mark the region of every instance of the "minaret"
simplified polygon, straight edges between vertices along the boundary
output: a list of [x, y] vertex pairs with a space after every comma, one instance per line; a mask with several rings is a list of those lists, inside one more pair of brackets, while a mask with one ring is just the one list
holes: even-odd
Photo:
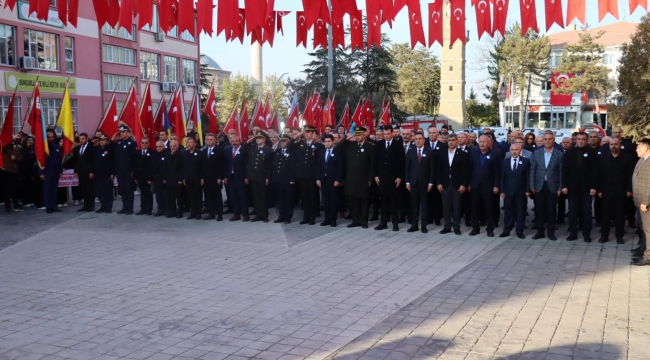
[[466, 123], [465, 90], [465, 45], [458, 39], [454, 44], [450, 44], [451, 30], [450, 19], [451, 8], [449, 0], [444, 0], [443, 23], [443, 41], [444, 45], [441, 50], [441, 83], [439, 113], [441, 118], [448, 119], [450, 124], [456, 129], [464, 128]]
[[256, 42], [251, 45], [251, 75], [253, 84], [258, 88], [260, 86], [263, 79], [262, 64], [262, 45], [258, 42]]

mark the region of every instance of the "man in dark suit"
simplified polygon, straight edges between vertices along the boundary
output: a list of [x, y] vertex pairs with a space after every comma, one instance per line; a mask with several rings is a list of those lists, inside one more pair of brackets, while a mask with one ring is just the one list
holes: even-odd
[[640, 247], [634, 250], [637, 257], [633, 257], [632, 265], [641, 266], [646, 266], [650, 265], [650, 249], [646, 244], [647, 239], [650, 235], [650, 163], [647, 158], [650, 158], [650, 139], [641, 139], [638, 144], [636, 150], [639, 159], [636, 165], [632, 176], [633, 196], [634, 204], [638, 209], [641, 220], [639, 226], [641, 226], [643, 234], [642, 239], [646, 240], [642, 242]]
[[141, 149], [136, 157], [136, 160], [134, 170], [134, 179], [140, 190], [140, 211], [135, 214], [138, 215], [152, 215], [153, 199], [153, 195], [151, 192], [151, 186], [148, 184], [149, 174], [152, 165], [152, 153], [149, 149], [149, 139], [145, 137], [141, 139]]
[[44, 169], [38, 169], [39, 175], [42, 181], [43, 187], [43, 197], [47, 213], [62, 212], [57, 207], [56, 201], [58, 189], [58, 184], [63, 172], [62, 161], [62, 156], [61, 149], [55, 141], [55, 136], [54, 132], [49, 131], [46, 133], [47, 139], [47, 145], [49, 150], [49, 154], [45, 159]]
[[530, 180], [529, 176], [530, 168], [530, 160], [520, 155], [523, 148], [522, 144], [513, 143], [510, 147], [509, 152], [510, 156], [504, 159], [502, 163], [500, 177], [500, 186], [501, 196], [504, 200], [504, 224], [503, 231], [500, 237], [509, 237], [516, 221], [516, 233], [519, 239], [525, 238], [524, 234], [526, 213], [527, 197], [530, 196]]
[[620, 148], [621, 144], [620, 139], [614, 138], [610, 140], [610, 152], [602, 154], [598, 157], [598, 172], [597, 177], [598, 181], [597, 196], [602, 202], [600, 218], [602, 219], [601, 236], [598, 243], [604, 243], [608, 241], [612, 218], [614, 220], [615, 234], [618, 244], [623, 244], [625, 213], [625, 206], [627, 198], [632, 197], [632, 175], [634, 170], [634, 166], [631, 158], [627, 153], [622, 153]]
[[483, 134], [479, 139], [479, 150], [470, 152], [470, 176], [469, 189], [471, 197], [472, 207], [472, 229], [470, 236], [476, 235], [480, 233], [479, 225], [482, 211], [485, 216], [487, 225], [486, 229], [488, 237], [494, 237], [493, 231], [495, 226], [494, 199], [494, 195], [499, 193], [499, 174], [501, 162], [496, 152], [490, 148], [491, 142], [490, 138]]
[[248, 140], [247, 144], [248, 162], [248, 169], [245, 183], [250, 186], [251, 190], [252, 200], [256, 215], [251, 221], [254, 222], [259, 221], [268, 222], [268, 194], [267, 187], [270, 180], [273, 161], [273, 153], [270, 146], [266, 144], [268, 139], [262, 131], [255, 132], [255, 137]]
[[288, 143], [291, 138], [287, 135], [283, 135], [279, 140], [280, 144], [279, 148], [275, 150], [274, 160], [271, 177], [271, 182], [275, 185], [278, 203], [279, 217], [273, 223], [291, 223], [291, 219], [293, 215], [293, 187], [295, 183], [294, 174], [294, 157], [288, 149]]
[[[467, 191], [461, 195], [461, 211], [465, 221], [465, 225], [468, 227], [471, 227], [472, 208], [471, 207], [471, 194]], [[479, 148], [469, 143], [469, 133], [461, 132], [457, 134], [458, 144], [458, 148], [468, 154], [472, 151], [477, 150]]]
[[415, 134], [415, 147], [411, 147], [405, 159], [405, 175], [406, 187], [411, 195], [412, 214], [411, 219], [411, 227], [406, 231], [413, 232], [418, 231], [418, 219], [421, 215], [421, 229], [422, 233], [427, 233], [429, 202], [428, 192], [433, 188], [434, 180], [433, 156], [432, 151], [424, 146], [425, 139], [423, 134]]
[[351, 228], [360, 226], [364, 229], [368, 227], [368, 214], [370, 191], [370, 187], [373, 180], [372, 175], [372, 170], [375, 165], [375, 145], [366, 140], [366, 127], [358, 126], [353, 134], [348, 134], [347, 138], [342, 140], [335, 148], [337, 152], [345, 156], [345, 195], [349, 198], [350, 204], [350, 211], [352, 218], [352, 223], [347, 226]]
[[384, 126], [383, 140], [379, 140], [376, 145], [376, 158], [374, 172], [374, 179], [377, 185], [381, 201], [381, 219], [379, 224], [374, 230], [382, 230], [387, 228], [387, 222], [390, 220], [393, 226], [392, 231], [399, 231], [399, 218], [398, 213], [399, 207], [397, 194], [404, 178], [405, 160], [405, 155], [402, 144], [399, 140], [395, 140], [393, 134], [393, 129], [391, 125]]
[[567, 195], [569, 206], [569, 234], [568, 241], [577, 240], [578, 223], [579, 216], [582, 229], [583, 237], [585, 242], [591, 242], [590, 234], [592, 227], [592, 200], [596, 193], [598, 177], [597, 168], [597, 153], [590, 149], [587, 145], [587, 134], [583, 132], [579, 132], [576, 137], [576, 147], [567, 150], [563, 157], [562, 171], [562, 193]]
[[184, 204], [180, 193], [184, 178], [184, 159], [179, 149], [179, 143], [175, 140], [171, 140], [169, 151], [166, 156], [165, 170], [163, 183], [165, 184], [167, 210], [166, 217], [171, 218], [175, 217], [182, 218]]
[[197, 220], [201, 220], [202, 207], [203, 201], [202, 191], [203, 175], [203, 166], [202, 153], [197, 147], [196, 140], [192, 137], [187, 137], [186, 141], [187, 151], [183, 153], [184, 157], [184, 177], [183, 181], [187, 191], [187, 199], [189, 203], [190, 215], [186, 218], [189, 220], [193, 219]]
[[114, 182], [115, 170], [114, 153], [109, 146], [110, 140], [106, 135], [101, 135], [99, 146], [93, 148], [95, 157], [93, 162], [94, 168], [93, 172], [95, 176], [95, 183], [97, 196], [101, 204], [99, 209], [94, 212], [99, 213], [112, 213], [113, 197], [112, 191]]
[[208, 134], [205, 138], [206, 145], [202, 152], [202, 170], [203, 190], [206, 208], [209, 214], [202, 220], [215, 220], [215, 215], [217, 221], [223, 221], [223, 200], [221, 191], [224, 174], [224, 156], [223, 149], [216, 145], [217, 140], [214, 134]]
[[78, 210], [80, 212], [90, 212], [94, 211], [95, 191], [95, 187], [94, 160], [95, 156], [93, 147], [93, 144], [88, 142], [88, 135], [82, 132], [79, 136], [79, 145], [74, 150], [74, 157], [76, 160], [74, 171], [74, 176], [79, 179], [79, 186], [83, 197], [84, 203], [83, 207]]
[[230, 145], [225, 147], [223, 151], [224, 155], [224, 183], [229, 186], [228, 198], [233, 211], [233, 217], [230, 218], [230, 221], [237, 221], [241, 220], [245, 222], [250, 221], [249, 214], [245, 180], [247, 175], [247, 156], [244, 147], [240, 146], [240, 138], [236, 135], [230, 137]]
[[156, 151], [152, 156], [151, 166], [147, 183], [153, 186], [157, 207], [157, 212], [153, 215], [156, 217], [165, 215], [167, 211], [167, 200], [166, 187], [164, 182], [165, 178], [166, 156], [169, 150], [165, 146], [164, 141], [156, 141]]
[[555, 148], [555, 135], [552, 130], [548, 130], [544, 133], [543, 140], [543, 146], [538, 150], [534, 151], [531, 160], [529, 179], [532, 194], [535, 194], [535, 198], [536, 226], [537, 232], [533, 237], [534, 240], [544, 238], [544, 228], [546, 228], [549, 240], [558, 240], [555, 236], [555, 224], [557, 204], [558, 197], [561, 192], [562, 166], [562, 161], [563, 153], [559, 150]]
[[[439, 154], [444, 153], [448, 146], [444, 143], [440, 141], [440, 133], [435, 125], [430, 125], [428, 129], [428, 139], [426, 139], [424, 146], [432, 151], [432, 162], [437, 161], [440, 156]], [[437, 191], [431, 191], [428, 195], [429, 197], [428, 222], [437, 225], [441, 225], [442, 213], [442, 200], [441, 193]], [[432, 163], [434, 170], [436, 165]]]
[[462, 210], [461, 199], [467, 188], [468, 183], [469, 163], [469, 154], [462, 150], [458, 149], [458, 139], [456, 134], [448, 134], [448, 148], [445, 152], [441, 152], [436, 162], [437, 168], [435, 172], [435, 177], [437, 185], [437, 190], [441, 193], [443, 206], [444, 228], [439, 232], [442, 234], [450, 233], [453, 228], [455, 234], [460, 236], [461, 210]]
[[[398, 190], [399, 214], [399, 223], [406, 222], [410, 224], [411, 220], [412, 209], [410, 203], [410, 192], [406, 188], [405, 181], [402, 182]], [[412, 130], [408, 129], [402, 129], [402, 134], [404, 154], [405, 158], [408, 153], [411, 147], [415, 147]]]
[[314, 140], [314, 136], [316, 129], [313, 125], [304, 125], [304, 134], [299, 131], [289, 143], [288, 147], [295, 158], [295, 177], [300, 193], [300, 198], [303, 209], [303, 220], [299, 223], [302, 225], [306, 224], [315, 225], [315, 218], [318, 211], [319, 205], [315, 200], [316, 186], [316, 174], [317, 160], [316, 155], [323, 146], [322, 144], [318, 143]]
[[324, 209], [324, 221], [319, 225], [324, 226], [329, 225], [336, 228], [337, 224], [338, 195], [336, 190], [342, 181], [343, 173], [343, 165], [342, 158], [334, 148], [334, 137], [330, 134], [326, 134], [324, 138], [325, 147], [321, 149], [317, 155], [318, 162], [317, 165], [317, 179], [316, 184], [321, 190], [321, 197]]

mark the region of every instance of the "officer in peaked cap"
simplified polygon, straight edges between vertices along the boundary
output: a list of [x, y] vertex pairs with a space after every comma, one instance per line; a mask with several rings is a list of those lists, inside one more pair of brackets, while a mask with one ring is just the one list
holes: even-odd
[[296, 184], [299, 186], [301, 203], [303, 208], [303, 219], [299, 224], [307, 224], [314, 225], [317, 212], [318, 214], [319, 205], [315, 198], [317, 191], [316, 183], [317, 155], [323, 145], [314, 140], [316, 129], [313, 125], [305, 125], [302, 132], [297, 132], [289, 142], [288, 147], [295, 158], [295, 172]]
[[275, 223], [290, 223], [293, 215], [293, 191], [292, 186], [294, 183], [294, 157], [288, 149], [288, 144], [291, 139], [290, 135], [284, 135], [279, 139], [280, 145], [275, 151], [271, 177], [271, 181], [275, 187], [278, 201], [279, 212], [279, 216]]
[[245, 181], [251, 188], [252, 199], [256, 214], [256, 217], [250, 221], [259, 221], [268, 222], [268, 204], [267, 187], [270, 181], [273, 158], [273, 153], [270, 147], [266, 145], [267, 137], [264, 132], [258, 131], [253, 138], [249, 139], [247, 144], [248, 164], [248, 173]]
[[136, 141], [131, 136], [130, 128], [122, 123], [119, 128], [120, 139], [115, 142], [115, 167], [118, 183], [119, 193], [122, 199], [122, 209], [116, 213], [121, 214], [125, 214], [129, 215], [133, 214], [134, 196], [134, 187], [133, 174], [137, 160], [138, 150]]

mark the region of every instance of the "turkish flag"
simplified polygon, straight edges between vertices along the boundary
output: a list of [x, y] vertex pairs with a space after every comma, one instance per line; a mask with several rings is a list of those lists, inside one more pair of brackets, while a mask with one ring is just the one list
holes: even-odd
[[537, 24], [535, 0], [519, 0], [520, 2], [521, 26], [522, 36], [525, 36], [529, 29], [531, 29], [535, 32], [539, 32]]
[[298, 107], [296, 104], [291, 110], [288, 117], [287, 122], [285, 126], [289, 127], [291, 129], [299, 129], [300, 127], [300, 116]]
[[243, 41], [245, 33], [245, 23], [246, 13], [245, 9], [240, 8], [239, 11], [238, 21], [237, 26], [235, 26], [232, 30], [231, 36], [231, 40], [235, 40], [233, 39], [238, 38], [243, 45]]
[[65, 25], [67, 25], [68, 11], [68, 2], [66, 1], [59, 1], [57, 4], [58, 16], [59, 20]]
[[316, 49], [320, 45], [323, 49], [327, 49], [328, 43], [328, 33], [326, 24], [323, 19], [319, 18], [315, 20], [314, 26], [313, 49]]
[[431, 47], [436, 40], [442, 47], [443, 43], [443, 25], [442, 20], [443, 4], [443, 0], [433, 0], [433, 2], [428, 4], [428, 37], [429, 35], [428, 47]]
[[509, 0], [496, 0], [493, 7], [493, 35], [498, 31], [503, 38], [506, 33], [506, 26], [507, 16], [508, 10]]
[[346, 103], [346, 105], [344, 109], [343, 114], [341, 118], [339, 123], [343, 125], [345, 127], [346, 131], [349, 131], [350, 127], [350, 114], [349, 103]]
[[153, 0], [139, 0], [135, 2], [136, 7], [136, 11], [138, 14], [138, 28], [140, 29], [146, 26], [151, 26], [153, 19]]
[[567, 0], [567, 11], [566, 24], [570, 24], [574, 19], [578, 19], [579, 22], [584, 25], [585, 23], [586, 9], [585, 4], [586, 0]]
[[315, 23], [319, 18], [327, 24], [331, 24], [329, 10], [327, 3], [327, 0], [303, 0], [304, 15], [306, 19], [307, 28], [310, 29]]
[[216, 97], [215, 93], [214, 86], [211, 86], [204, 108], [203, 113], [207, 115], [209, 119], [208, 126], [208, 133], [217, 134], [219, 130], [216, 108]]
[[475, 5], [476, 18], [477, 24], [477, 30], [479, 41], [485, 32], [486, 33], [491, 36], [493, 35], [492, 28], [492, 22], [490, 9], [490, 5], [488, 0], [478, 0]]
[[276, 12], [272, 12], [267, 18], [263, 31], [263, 39], [262, 43], [266, 42], [271, 46], [273, 46], [275, 31], [276, 33]]
[[96, 17], [98, 24], [98, 28], [102, 28], [105, 23], [107, 22], [108, 8], [108, 3], [104, 0], [92, 0], [93, 2], [93, 6]]
[[155, 140], [154, 142], [156, 130], [154, 123], [155, 123], [151, 95], [150, 82], [147, 82], [144, 92], [141, 99], [139, 114], [140, 123], [145, 135], [152, 141], [149, 141], [149, 147], [151, 150], [155, 150]]
[[599, 22], [600, 20], [601, 22], [608, 12], [609, 13], [615, 18], [618, 19], [618, 1], [616, 0], [598, 0], [599, 14]]
[[564, 28], [564, 20], [561, 0], [545, 0], [545, 8], [546, 28], [547, 33], [554, 23], [558, 24], [562, 28]]
[[356, 0], [331, 0], [332, 12], [332, 18], [342, 18], [344, 14], [355, 14], [358, 10]]
[[119, 124], [116, 103], [114, 93], [110, 99], [108, 104], [104, 111], [102, 119], [98, 128], [101, 132], [107, 136], [112, 139], [118, 132], [118, 128]]
[[465, 0], [450, 0], [451, 9], [450, 16], [450, 22], [451, 28], [450, 35], [450, 46], [453, 46], [455, 44], [456, 40], [460, 40], [464, 45], [466, 42], [465, 17]]
[[226, 39], [227, 41], [231, 40], [231, 34], [234, 29], [238, 27], [237, 19], [239, 18], [238, 5], [238, 0], [218, 0], [217, 13], [217, 36], [221, 34], [221, 32], [226, 32]]
[[422, 22], [421, 10], [420, 9], [419, 0], [411, 0], [408, 5], [409, 19], [409, 27], [410, 33], [411, 47], [413, 50], [417, 43], [420, 43], [424, 46], [426, 46], [426, 40], [424, 34]]
[[[166, 103], [164, 97], [162, 97], [159, 104], [156, 115], [155, 114], [154, 121], [154, 131], [158, 133], [162, 131], [165, 131], [165, 116], [166, 118], [165, 112], [167, 111], [166, 107]], [[150, 138], [150, 142], [154, 142], [155, 137], [151, 139]]]
[[172, 0], [158, 0], [158, 7], [157, 7], [159, 15], [159, 28], [161, 32], [166, 33], [170, 30], [172, 26], [170, 26], [171, 21], [164, 19], [170, 19], [174, 16], [172, 15], [173, 11], [171, 5]]
[[641, 9], [647, 10], [646, 1], [647, 0], [629, 0], [629, 4], [630, 14], [631, 14], [635, 11], [637, 7], [641, 6], [643, 8]]
[[188, 31], [194, 38], [196, 36], [195, 32], [194, 13], [194, 0], [179, 0], [178, 7], [178, 31], [181, 35], [184, 31]]
[[227, 135], [230, 130], [235, 130], [237, 134], [239, 134], [239, 130], [237, 122], [238, 113], [237, 106], [235, 105], [232, 110], [231, 114], [224, 127], [223, 131], [224, 131]]
[[[557, 93], [553, 90], [551, 90], [550, 100], [550, 104], [554, 106], [570, 106], [572, 101], [573, 94], [568, 94], [566, 95]], [[552, 88], [558, 88], [566, 86], [562, 83], [574, 76], [571, 75], [555, 73], [552, 73], [551, 80]]]
[[[387, 23], [392, 30], [392, 21], [394, 21], [393, 14], [393, 0], [380, 0], [381, 16], [381, 18], [382, 24]], [[418, 2], [418, 7], [419, 5], [419, 0], [415, 1]]]
[[344, 21], [342, 16], [338, 18], [333, 16], [332, 19], [332, 26], [333, 36], [332, 43], [334, 48], [340, 46], [345, 50], [345, 38]]
[[255, 28], [264, 26], [266, 17], [266, 0], [244, 0], [245, 7], [246, 11], [246, 31], [249, 35]]
[[[391, 12], [390, 14], [386, 14], [386, 16], [390, 16], [391, 19], [394, 20], [399, 12], [407, 5], [408, 0], [395, 0], [391, 8]], [[384, 16], [384, 14], [381, 15]]]
[[308, 28], [306, 22], [306, 18], [304, 12], [298, 11], [296, 14], [296, 22], [297, 26], [296, 33], [296, 47], [298, 47], [302, 44], [306, 48], [308, 33]]
[[349, 14], [350, 25], [351, 45], [351, 50], [354, 51], [358, 48], [362, 51], [365, 51], [364, 40], [363, 28], [362, 21], [362, 15], [360, 10], [355, 14]]
[[40, 20], [45, 21], [48, 19], [49, 13], [50, 4], [50, 0], [31, 0], [29, 4], [29, 14], [31, 15], [35, 13], [37, 18]]
[[278, 123], [279, 123], [278, 119], [278, 115], [279, 111], [276, 110], [272, 115], [269, 123], [269, 127], [268, 128], [278, 131], [279, 129]]
[[133, 0], [122, 0], [120, 5], [119, 22], [119, 26], [124, 28], [130, 35], [132, 31], [133, 15]]
[[284, 35], [282, 22], [282, 18], [290, 13], [290, 11], [277, 11], [277, 16], [276, 20], [277, 28], [276, 32], [281, 32], [283, 36]]
[[368, 35], [367, 43], [369, 48], [374, 44], [377, 48], [381, 48], [381, 23], [380, 2], [376, 0], [366, 0], [366, 5], [367, 25], [368, 29], [367, 31]]
[[238, 125], [238, 134], [240, 137], [242, 143], [248, 139], [249, 133], [249, 120], [248, 113], [246, 105], [246, 98], [244, 98], [242, 102], [239, 122]]
[[211, 37], [213, 32], [213, 11], [214, 7], [213, 0], [198, 0], [196, 5], [197, 9], [197, 26], [196, 33], [197, 31], [197, 36], [201, 34], [202, 31]]
[[13, 11], [16, 4], [17, 0], [6, 0], [5, 3], [4, 8], [8, 8], [7, 7], [12, 11]]
[[[135, 138], [138, 146], [143, 136], [143, 131], [140, 119], [136, 90], [133, 84], [124, 102], [120, 116], [120, 121], [128, 126]], [[182, 121], [182, 115], [181, 117], [181, 123]]]

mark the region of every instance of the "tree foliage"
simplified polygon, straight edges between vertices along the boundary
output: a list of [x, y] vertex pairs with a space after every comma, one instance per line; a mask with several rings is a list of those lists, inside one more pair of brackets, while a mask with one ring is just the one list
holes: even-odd
[[496, 125], [498, 121], [497, 112], [492, 104], [487, 104], [479, 103], [473, 88], [472, 87], [466, 103], [467, 121], [469, 125], [473, 127], [482, 126], [491, 126]]
[[429, 49], [424, 47], [418, 47], [412, 51], [408, 43], [393, 43], [389, 50], [393, 58], [394, 66], [401, 95], [396, 96], [395, 102], [397, 107], [410, 115], [430, 114], [434, 114], [436, 110], [434, 107], [435, 101], [435, 97], [440, 95], [440, 65], [437, 57], [431, 53]]
[[241, 106], [242, 99], [246, 98], [249, 114], [252, 112], [255, 105], [255, 101], [257, 97], [257, 92], [255, 86], [249, 76], [238, 73], [224, 80], [222, 86], [222, 90], [218, 97], [217, 107], [218, 119], [221, 124], [224, 124], [228, 119], [235, 105], [236, 106]]
[[287, 91], [285, 83], [281, 78], [279, 82], [276, 74], [266, 75], [260, 87], [260, 93], [263, 100], [265, 99], [268, 94], [272, 94], [272, 106], [271, 111], [279, 110], [281, 118], [285, 119], [288, 114]]
[[545, 36], [541, 36], [530, 30], [522, 37], [520, 24], [515, 23], [507, 33], [504, 39], [500, 56], [498, 63], [501, 74], [508, 83], [514, 84], [515, 90], [519, 92], [520, 103], [519, 110], [519, 116], [520, 122], [523, 118], [523, 113], [524, 103], [529, 86], [529, 83], [533, 85], [538, 85], [547, 78], [548, 70], [548, 62], [550, 51], [550, 44], [549, 39]]

